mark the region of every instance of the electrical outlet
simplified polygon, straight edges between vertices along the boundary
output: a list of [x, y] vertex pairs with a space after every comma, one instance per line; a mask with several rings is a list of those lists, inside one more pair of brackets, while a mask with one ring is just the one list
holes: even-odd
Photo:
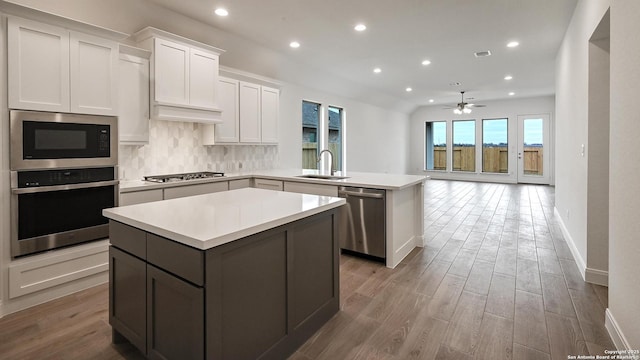
[[566, 219], [569, 220], [570, 218], [570, 210], [567, 209], [565, 212], [566, 214]]
[[583, 144], [581, 144], [581, 157], [584, 157], [585, 153], [585, 145]]

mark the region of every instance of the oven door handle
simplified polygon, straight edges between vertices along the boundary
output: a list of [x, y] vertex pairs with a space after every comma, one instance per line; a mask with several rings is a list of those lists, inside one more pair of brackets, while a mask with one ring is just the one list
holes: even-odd
[[110, 181], [104, 181], [87, 183], [71, 184], [60, 185], [50, 186], [32, 187], [24, 188], [18, 188], [12, 189], [12, 194], [21, 194], [38, 193], [56, 191], [60, 191], [77, 189], [92, 188], [102, 187], [116, 185], [119, 183], [119, 180], [112, 180]]

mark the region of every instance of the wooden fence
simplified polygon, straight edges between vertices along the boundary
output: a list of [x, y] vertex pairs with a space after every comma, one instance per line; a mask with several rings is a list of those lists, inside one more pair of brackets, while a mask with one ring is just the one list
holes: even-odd
[[[483, 172], [496, 173], [508, 173], [508, 152], [507, 147], [496, 146], [494, 147], [483, 147]], [[475, 147], [456, 147], [453, 148], [453, 171], [475, 171]], [[524, 173], [528, 175], [542, 175], [543, 171], [543, 147], [524, 147]], [[446, 147], [434, 147], [434, 170], [446, 170], [447, 166]]]
[[[318, 153], [317, 148], [317, 143], [303, 142], [302, 145], [302, 163], [303, 169], [318, 169], [317, 156]], [[340, 148], [338, 143], [333, 143], [329, 142], [329, 150], [331, 151], [335, 158], [333, 159], [335, 170], [340, 170], [340, 164], [339, 160], [341, 157]], [[325, 156], [330, 156], [328, 155], [322, 155]]]

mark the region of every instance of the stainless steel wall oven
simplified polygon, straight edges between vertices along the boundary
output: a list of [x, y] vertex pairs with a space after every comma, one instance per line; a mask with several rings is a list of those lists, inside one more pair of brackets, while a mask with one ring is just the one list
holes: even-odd
[[108, 237], [108, 220], [102, 216], [102, 209], [118, 206], [117, 153], [117, 121], [116, 117], [20, 111], [11, 111], [10, 117], [11, 145], [11, 254], [14, 258], [43, 251]]

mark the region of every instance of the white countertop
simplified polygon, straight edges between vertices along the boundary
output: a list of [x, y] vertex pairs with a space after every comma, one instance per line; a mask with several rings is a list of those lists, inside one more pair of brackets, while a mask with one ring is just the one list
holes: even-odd
[[184, 181], [165, 183], [157, 183], [140, 180], [121, 180], [120, 185], [120, 191], [124, 192], [139, 191], [164, 188], [168, 187], [181, 186], [203, 183], [251, 178], [261, 178], [285, 181], [290, 181], [311, 183], [340, 186], [351, 186], [364, 187], [389, 190], [400, 190], [421, 183], [426, 180], [426, 176], [418, 175], [393, 174], [358, 172], [337, 172], [336, 175], [348, 177], [346, 179], [332, 180], [301, 178], [300, 175], [313, 174], [319, 174], [319, 170], [283, 169], [274, 169], [272, 170], [259, 170], [243, 173], [228, 173], [223, 177], [204, 179], [199, 179]]
[[235, 190], [113, 208], [103, 210], [103, 215], [108, 218], [173, 240], [198, 249], [204, 250], [325, 211], [344, 205], [346, 200], [340, 198], [249, 188]]

